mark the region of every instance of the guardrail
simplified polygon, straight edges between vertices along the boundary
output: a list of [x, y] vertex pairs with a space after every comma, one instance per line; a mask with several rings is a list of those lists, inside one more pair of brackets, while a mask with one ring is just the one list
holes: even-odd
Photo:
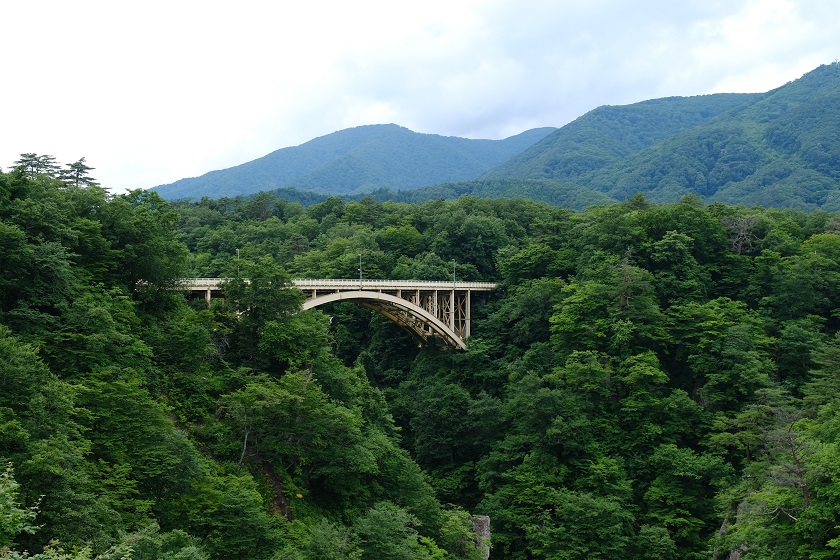
[[[360, 280], [346, 279], [292, 279], [292, 283], [297, 287], [302, 289], [323, 288], [349, 288], [360, 287], [364, 289], [453, 289], [453, 285], [457, 289], [466, 289], [480, 291], [489, 291], [496, 288], [496, 283], [492, 282], [468, 281], [401, 280], [365, 279]], [[225, 281], [233, 280], [229, 278], [186, 278], [182, 280], [184, 286], [190, 287], [215, 288]]]

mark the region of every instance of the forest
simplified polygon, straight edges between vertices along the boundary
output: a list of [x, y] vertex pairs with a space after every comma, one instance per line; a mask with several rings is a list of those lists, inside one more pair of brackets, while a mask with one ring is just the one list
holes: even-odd
[[[83, 159], [62, 169], [48, 156], [25, 155], [0, 178], [0, 558], [163, 560], [485, 559], [472, 528], [473, 515], [490, 517], [490, 559], [840, 559], [840, 216], [827, 212], [724, 205], [688, 195], [676, 203], [656, 204], [642, 196], [576, 211], [523, 199], [460, 198], [412, 203], [331, 198], [308, 207], [270, 195], [169, 203], [151, 190], [111, 194], [91, 179]], [[360, 254], [366, 278], [451, 279], [482, 280], [499, 282], [488, 303], [474, 308], [468, 351], [423, 347], [387, 319], [351, 302], [300, 313], [303, 294], [289, 286], [292, 278], [357, 278]], [[186, 277], [228, 277], [223, 300], [189, 299], [178, 283]]]

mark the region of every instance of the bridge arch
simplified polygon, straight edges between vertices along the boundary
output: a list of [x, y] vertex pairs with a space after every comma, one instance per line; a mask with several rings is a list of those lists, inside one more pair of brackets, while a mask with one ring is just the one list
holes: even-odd
[[334, 292], [305, 300], [301, 309], [306, 310], [337, 301], [353, 301], [370, 308], [384, 315], [402, 327], [408, 330], [418, 337], [421, 341], [426, 343], [432, 338], [440, 338], [450, 345], [461, 350], [466, 350], [466, 343], [452, 329], [431, 313], [403, 298], [385, 293], [363, 290]]

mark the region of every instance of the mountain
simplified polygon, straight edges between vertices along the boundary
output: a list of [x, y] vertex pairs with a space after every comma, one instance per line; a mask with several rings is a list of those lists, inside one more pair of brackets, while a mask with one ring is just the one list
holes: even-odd
[[630, 198], [638, 192], [657, 202], [674, 202], [691, 193], [709, 202], [840, 212], [840, 66], [837, 62], [814, 69], [797, 80], [765, 93], [708, 95], [654, 99], [624, 106], [602, 106], [558, 129], [538, 128], [504, 140], [477, 140], [416, 133], [396, 125], [371, 125], [340, 131], [232, 168], [156, 187], [158, 193], [168, 199], [233, 196], [263, 191], [355, 197], [369, 193], [395, 200], [414, 201], [470, 195], [486, 197], [525, 197], [574, 208]]
[[407, 190], [434, 184], [475, 179], [489, 168], [501, 164], [556, 129], [552, 128], [533, 129], [503, 140], [478, 140], [417, 133], [395, 124], [362, 126], [340, 131], [314, 139], [299, 146], [280, 149], [256, 160], [231, 168], [210, 172], [197, 178], [188, 178], [153, 188], [163, 197], [169, 199], [234, 196], [285, 188], [322, 194], [344, 195], [371, 191], [382, 188]]
[[690, 193], [707, 200], [735, 204], [840, 211], [840, 88], [840, 64], [835, 63], [815, 69], [799, 79], [764, 94], [736, 94], [654, 100], [622, 107], [602, 107], [561, 128], [506, 163], [485, 173], [485, 178], [562, 180], [624, 200], [639, 192], [658, 202], [675, 201]]

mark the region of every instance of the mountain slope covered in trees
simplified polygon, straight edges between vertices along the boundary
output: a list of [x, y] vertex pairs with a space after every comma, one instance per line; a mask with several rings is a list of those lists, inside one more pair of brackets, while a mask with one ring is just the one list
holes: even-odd
[[505, 163], [488, 171], [483, 177], [523, 178], [562, 181], [572, 181], [637, 153], [672, 136], [691, 129], [723, 113], [761, 98], [765, 94], [716, 94], [707, 96], [662, 98], [621, 106], [604, 106], [593, 110], [552, 133]]
[[169, 199], [234, 196], [285, 188], [323, 194], [350, 194], [383, 188], [410, 189], [440, 183], [473, 179], [488, 169], [518, 153], [555, 129], [549, 128], [533, 129], [503, 140], [477, 140], [416, 133], [395, 124], [362, 126], [339, 131], [310, 141], [299, 146], [281, 149], [256, 160], [228, 169], [210, 172], [200, 177], [184, 179], [154, 188], [161, 196]]
[[[652, 117], [659, 114], [649, 102], [623, 107], [606, 107], [598, 109], [550, 135], [506, 164], [488, 172], [486, 176], [570, 181], [577, 185], [599, 191], [618, 199], [625, 199], [640, 191], [655, 200], [673, 202], [688, 194], [695, 194], [706, 200], [736, 204], [835, 210], [840, 209], [840, 141], [836, 132], [840, 124], [840, 63], [820, 66], [801, 78], [765, 94], [720, 97], [731, 103], [728, 110], [666, 136], [646, 136], [643, 141], [639, 139]], [[676, 103], [694, 102], [697, 110], [718, 96], [672, 101]], [[655, 100], [666, 105], [670, 100]]]

